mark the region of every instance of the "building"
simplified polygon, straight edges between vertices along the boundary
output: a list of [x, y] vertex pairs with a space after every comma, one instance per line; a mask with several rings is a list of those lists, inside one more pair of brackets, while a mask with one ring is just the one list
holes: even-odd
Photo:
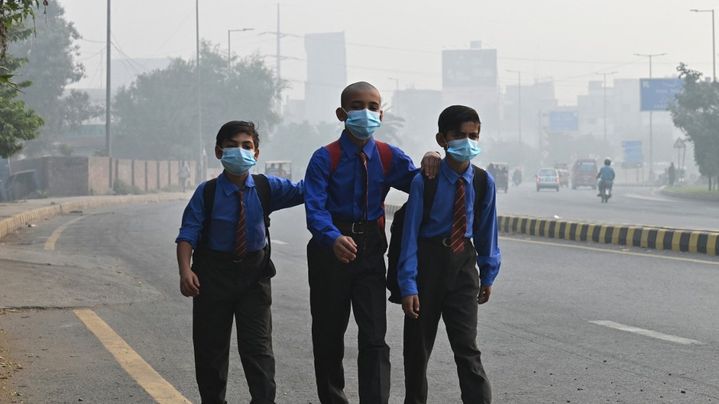
[[335, 120], [334, 111], [339, 104], [339, 98], [342, 91], [347, 86], [347, 73], [345, 40], [344, 31], [334, 33], [317, 33], [305, 35], [305, 47], [307, 58], [307, 80], [305, 86], [305, 119], [311, 123], [328, 122]]

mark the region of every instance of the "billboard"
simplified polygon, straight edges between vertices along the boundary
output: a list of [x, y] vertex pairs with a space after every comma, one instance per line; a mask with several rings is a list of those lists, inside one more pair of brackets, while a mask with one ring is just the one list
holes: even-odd
[[442, 53], [442, 68], [443, 88], [470, 87], [497, 87], [498, 83], [497, 74], [497, 51], [494, 49], [465, 49], [463, 50], [444, 50]]
[[658, 79], [640, 79], [640, 97], [641, 111], [666, 111], [678, 92], [682, 89], [683, 83], [681, 79], [667, 78], [662, 78]]
[[642, 167], [643, 161], [642, 140], [628, 140], [626, 141], [622, 141], [622, 146], [623, 150], [624, 158], [622, 165], [625, 168]]
[[568, 111], [549, 111], [549, 119], [548, 130], [550, 133], [565, 132], [571, 132], [578, 131], [579, 123], [577, 110], [572, 110]]

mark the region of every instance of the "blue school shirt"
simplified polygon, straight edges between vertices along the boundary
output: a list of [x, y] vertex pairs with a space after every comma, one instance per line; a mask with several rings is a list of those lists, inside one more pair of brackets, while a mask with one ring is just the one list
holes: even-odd
[[[358, 154], [360, 150], [350, 139], [348, 131], [343, 131], [339, 140], [341, 147], [341, 157], [335, 170], [331, 173], [329, 152], [323, 147], [315, 151], [309, 162], [305, 177], [305, 203], [307, 226], [316, 241], [330, 248], [341, 233], [333, 223], [333, 218], [340, 221], [353, 222], [363, 220], [364, 183], [362, 162]], [[409, 156], [398, 148], [390, 145], [392, 152], [392, 162], [390, 171], [385, 178], [379, 152], [373, 138], [362, 149], [368, 157], [368, 199], [367, 220], [377, 220], [384, 215], [383, 203], [390, 186], [408, 193], [413, 176], [418, 172]]]
[[416, 279], [417, 275], [417, 264], [418, 238], [448, 237], [451, 231], [456, 187], [456, 182], [461, 178], [465, 183], [465, 199], [467, 214], [467, 230], [464, 237], [472, 238], [477, 254], [477, 264], [480, 273], [481, 285], [492, 285], [500, 269], [501, 256], [498, 244], [498, 230], [496, 212], [495, 182], [491, 175], [487, 173], [487, 188], [485, 198], [480, 204], [481, 210], [476, 217], [478, 224], [474, 232], [474, 205], [475, 191], [473, 185], [474, 170], [471, 164], [461, 175], [449, 167], [445, 157], [440, 164], [440, 173], [438, 177], [437, 190], [433, 201], [432, 210], [426, 223], [423, 224], [424, 182], [422, 174], [418, 174], [413, 179], [406, 209], [401, 251], [398, 267], [398, 282], [402, 297], [418, 294]]
[[[238, 195], [239, 187], [230, 181], [224, 172], [217, 177], [217, 183], [208, 239], [208, 249], [223, 252], [233, 252], [235, 244], [235, 233], [239, 215]], [[244, 185], [243, 198], [246, 210], [247, 252], [259, 251], [267, 245], [265, 230], [263, 209], [256, 189], [253, 177], [248, 175]], [[176, 242], [185, 241], [190, 243], [196, 250], [202, 233], [205, 220], [204, 190], [207, 183], [203, 182], [195, 191], [183, 214], [181, 227]], [[270, 192], [270, 212], [298, 205], [303, 203], [303, 181], [294, 184], [288, 179], [267, 175]]]

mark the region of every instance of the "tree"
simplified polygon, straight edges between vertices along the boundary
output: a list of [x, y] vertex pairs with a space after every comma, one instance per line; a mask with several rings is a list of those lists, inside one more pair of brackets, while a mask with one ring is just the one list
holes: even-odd
[[[22, 141], [32, 139], [37, 136], [39, 127], [42, 125], [42, 119], [35, 114], [32, 110], [27, 109], [24, 102], [17, 98], [17, 91], [15, 87], [2, 85], [0, 87], [0, 157], [4, 158], [8, 158], [22, 148]], [[20, 83], [17, 87], [21, 89], [27, 87], [30, 83]]]
[[[36, 27], [36, 35], [29, 35], [11, 44], [7, 53], [27, 61], [17, 73], [17, 79], [32, 81], [33, 85], [23, 91], [22, 99], [42, 117], [45, 123], [38, 140], [27, 145], [30, 154], [55, 151], [53, 145], [58, 137], [78, 127], [84, 121], [102, 114], [101, 108], [91, 105], [88, 94], [76, 90], [66, 91], [67, 86], [80, 80], [84, 74], [84, 66], [75, 60], [79, 55], [79, 45], [75, 42], [82, 37], [72, 23], [65, 20], [64, 10], [59, 3], [47, 9], [46, 16]], [[25, 21], [26, 30], [32, 28], [31, 21]]]
[[[30, 16], [34, 20], [35, 10], [40, 4], [39, 0], [0, 0], [0, 86], [9, 85], [17, 90], [17, 86], [11, 81], [13, 77], [13, 71], [9, 66], [5, 58], [8, 44], [20, 36], [25, 36], [30, 33], [23, 30], [17, 30]], [[46, 9], [49, 1], [44, 0], [43, 3]]]
[[673, 121], [676, 127], [680, 128], [694, 144], [695, 160], [702, 175], [708, 178], [709, 190], [713, 189], [715, 184], [719, 190], [719, 178], [713, 181], [714, 178], [719, 177], [719, 83], [702, 81], [702, 74], [689, 68], [683, 63], [676, 67], [680, 77], [684, 82], [683, 90], [677, 95], [675, 102], [670, 106]]
[[[119, 90], [113, 102], [113, 114], [116, 124], [113, 156], [131, 158], [195, 159], [199, 153], [196, 63], [192, 60], [174, 59], [167, 68], [139, 76], [130, 86]], [[231, 120], [250, 120], [256, 122], [262, 134], [279, 120], [278, 115], [273, 108], [277, 100], [279, 87], [271, 71], [258, 56], [252, 57], [233, 63], [230, 71], [223, 51], [204, 42], [201, 48], [201, 88], [202, 140], [210, 157], [214, 148], [215, 135], [222, 124]]]

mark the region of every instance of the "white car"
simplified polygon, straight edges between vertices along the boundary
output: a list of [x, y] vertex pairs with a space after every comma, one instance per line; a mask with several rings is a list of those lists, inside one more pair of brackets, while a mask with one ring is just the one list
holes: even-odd
[[554, 189], [558, 192], [560, 189], [560, 177], [557, 169], [553, 168], [542, 168], [537, 171], [536, 178], [536, 189], [538, 193], [542, 189], [547, 188]]

